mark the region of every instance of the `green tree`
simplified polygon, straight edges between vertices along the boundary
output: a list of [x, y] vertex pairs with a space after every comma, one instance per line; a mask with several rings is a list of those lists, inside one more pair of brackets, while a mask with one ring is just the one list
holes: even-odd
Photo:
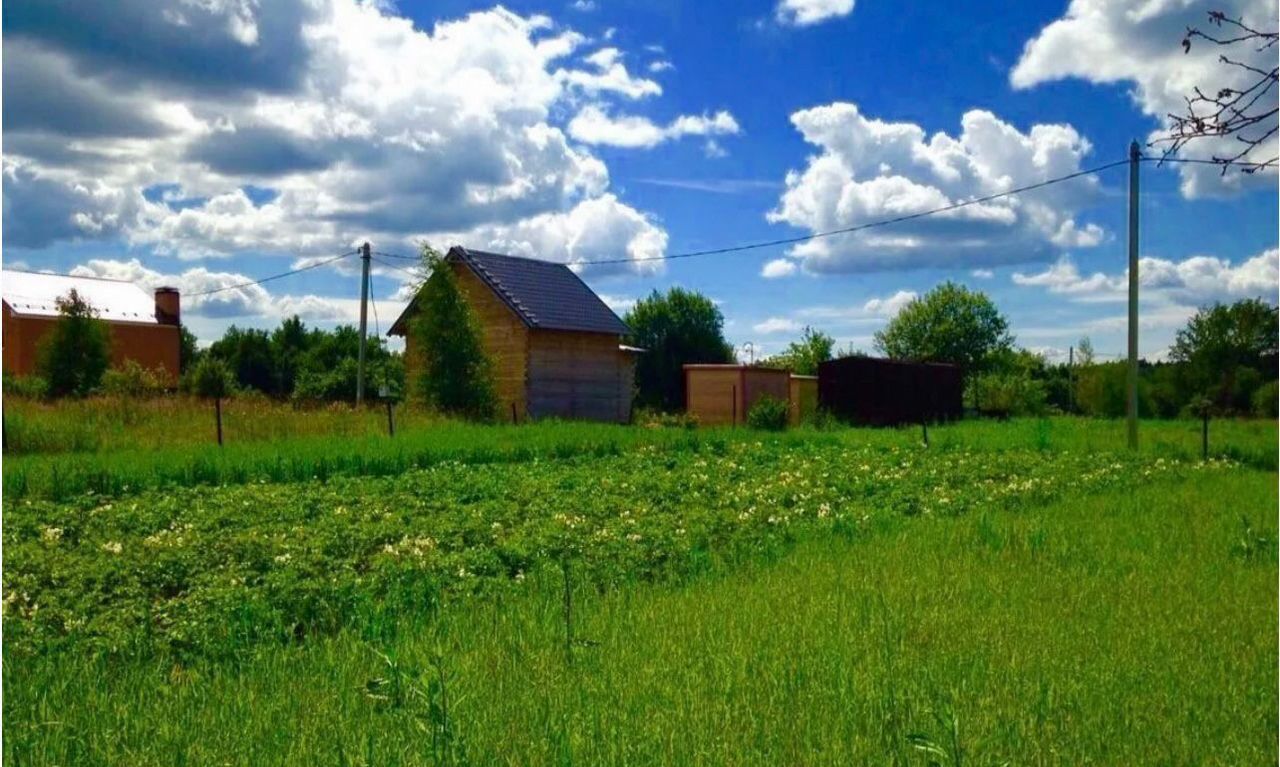
[[948, 281], [906, 304], [884, 329], [875, 334], [875, 347], [889, 358], [953, 363], [961, 366], [967, 375], [986, 369], [992, 356], [1010, 349], [1013, 340], [1008, 329], [1008, 322], [995, 305], [985, 294]]
[[668, 410], [682, 409], [684, 405], [684, 384], [683, 365], [695, 363], [728, 363], [733, 361], [733, 350], [723, 336], [723, 315], [710, 299], [696, 292], [673, 286], [665, 295], [656, 291], [638, 302], [627, 314], [624, 320], [631, 330], [630, 343], [647, 350], [638, 356], [636, 371], [637, 399], [640, 405]]
[[276, 365], [276, 375], [280, 394], [288, 395], [294, 392], [302, 358], [308, 348], [311, 338], [299, 316], [295, 315], [282, 321], [281, 325], [271, 333], [270, 342]]
[[108, 327], [98, 317], [97, 311], [73, 288], [67, 295], [55, 299], [60, 318], [38, 348], [37, 365], [39, 374], [46, 381], [48, 393], [52, 396], [85, 396], [97, 389], [110, 362], [110, 339]]
[[830, 335], [807, 326], [803, 330], [800, 340], [791, 342], [783, 352], [765, 360], [763, 364], [767, 366], [786, 368], [798, 375], [816, 375], [820, 363], [831, 359], [836, 342]]
[[497, 406], [492, 363], [484, 350], [479, 323], [459, 287], [454, 272], [438, 253], [428, 246], [423, 247], [423, 262], [430, 275], [419, 290], [417, 300], [418, 310], [410, 326], [411, 339], [421, 357], [422, 371], [413, 383], [416, 394], [427, 404], [441, 411], [473, 419], [490, 419], [495, 415]]
[[276, 361], [268, 332], [260, 329], [242, 329], [233, 325], [224, 333], [223, 337], [210, 346], [207, 355], [224, 361], [240, 387], [254, 389], [265, 394], [276, 395], [281, 392]]
[[223, 443], [223, 430], [221, 408], [221, 399], [229, 395], [233, 389], [231, 372], [225, 363], [218, 358], [206, 355], [196, 365], [191, 372], [191, 388], [197, 396], [213, 400], [214, 404], [216, 428], [216, 441], [220, 447]]
[[214, 357], [205, 357], [198, 362], [192, 370], [190, 374], [191, 379], [190, 388], [193, 393], [200, 397], [212, 399], [220, 399], [229, 396], [233, 389], [232, 376], [229, 369], [223, 361]]
[[1244, 411], [1250, 408], [1253, 393], [1264, 379], [1274, 379], [1277, 344], [1277, 309], [1258, 299], [1245, 299], [1229, 305], [1218, 303], [1198, 311], [1178, 333], [1170, 352], [1170, 360], [1183, 365], [1188, 396], [1207, 395], [1222, 411]]
[[180, 374], [185, 374], [198, 361], [200, 354], [197, 343], [197, 337], [184, 325], [179, 325], [180, 337], [180, 351], [179, 368]]

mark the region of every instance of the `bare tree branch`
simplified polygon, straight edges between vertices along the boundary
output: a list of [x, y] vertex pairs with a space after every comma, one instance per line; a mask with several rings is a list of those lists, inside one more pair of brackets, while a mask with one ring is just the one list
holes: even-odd
[[[1224, 175], [1233, 165], [1250, 174], [1266, 168], [1276, 168], [1280, 157], [1259, 157], [1258, 149], [1266, 150], [1277, 133], [1277, 115], [1280, 111], [1275, 94], [1280, 77], [1280, 69], [1273, 66], [1269, 71], [1224, 54], [1219, 56], [1219, 63], [1248, 75], [1250, 84], [1242, 89], [1224, 87], [1209, 96], [1198, 87], [1186, 99], [1186, 110], [1181, 114], [1169, 114], [1170, 128], [1167, 134], [1151, 141], [1147, 146], [1164, 145], [1161, 160], [1171, 159], [1190, 142], [1207, 137], [1235, 137], [1237, 148], [1213, 155], [1212, 162], [1220, 165]], [[1223, 37], [1189, 26], [1182, 42], [1184, 53], [1189, 53], [1195, 40], [1225, 47], [1247, 46], [1257, 52], [1265, 51], [1275, 46], [1280, 37], [1277, 31], [1262, 31], [1249, 26], [1240, 18], [1230, 18], [1220, 11], [1211, 11], [1208, 15], [1209, 24], [1227, 32]]]

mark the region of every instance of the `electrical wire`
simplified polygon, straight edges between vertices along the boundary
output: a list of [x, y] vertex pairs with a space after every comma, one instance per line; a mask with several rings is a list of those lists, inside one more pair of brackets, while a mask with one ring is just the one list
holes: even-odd
[[385, 261], [379, 258], [373, 258], [373, 260], [385, 267], [396, 270], [419, 280], [424, 279], [424, 275], [398, 266]]
[[206, 291], [194, 293], [188, 293], [185, 297], [192, 298], [206, 296], [222, 292], [261, 284], [290, 276], [333, 263], [339, 260], [356, 254], [358, 251], [351, 251], [346, 253], [302, 267], [256, 280], [222, 287]]
[[[622, 264], [651, 261], [665, 261], [740, 252], [801, 243], [818, 239], [876, 228], [932, 216], [1035, 190], [1128, 164], [1130, 160], [1124, 159], [1038, 182], [924, 211], [837, 229], [780, 239], [657, 256], [569, 261], [568, 266], [584, 265]], [[399, 254], [379, 253], [379, 255], [407, 260], [416, 258]]]
[[920, 212], [829, 231], [756, 243], [659, 256], [619, 259], [586, 260], [570, 262], [571, 265], [614, 264], [647, 261], [671, 260], [723, 254], [793, 244], [895, 224], [927, 217], [1023, 193], [1128, 164], [1128, 159], [1113, 162], [993, 194], [967, 200]]

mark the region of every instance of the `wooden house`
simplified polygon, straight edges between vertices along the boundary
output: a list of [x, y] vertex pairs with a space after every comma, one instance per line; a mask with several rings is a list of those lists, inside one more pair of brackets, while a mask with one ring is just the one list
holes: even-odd
[[[444, 259], [480, 324], [484, 346], [493, 363], [500, 417], [515, 421], [551, 417], [626, 423], [631, 419], [636, 354], [642, 351], [622, 344], [630, 329], [567, 265], [453, 247]], [[415, 297], [387, 333], [406, 337], [406, 379], [412, 382], [421, 371], [421, 354], [413, 337], [411, 317], [419, 310]]]
[[169, 384], [176, 385], [180, 369], [180, 297], [177, 288], [157, 288], [152, 295], [130, 282], [90, 277], [40, 273], [6, 269], [0, 275], [0, 291], [3, 297], [3, 365], [6, 375], [24, 376], [36, 373], [39, 344], [54, 327], [60, 316], [56, 300], [65, 297], [74, 289], [95, 311], [108, 328], [111, 344], [110, 357], [113, 367], [130, 360], [157, 374]]

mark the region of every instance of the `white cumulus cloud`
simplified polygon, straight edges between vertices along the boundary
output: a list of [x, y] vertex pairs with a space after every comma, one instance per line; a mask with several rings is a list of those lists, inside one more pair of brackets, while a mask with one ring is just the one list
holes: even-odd
[[[590, 103], [603, 114], [611, 100], [659, 97], [658, 83], [632, 73], [620, 48], [604, 47], [581, 56], [587, 37], [544, 16], [516, 14], [499, 7], [419, 27], [385, 3], [350, 0], [276, 0], [271, 3], [191, 3], [158, 24], [145, 0], [121, 0], [110, 7], [48, 8], [50, 24], [27, 25], [27, 16], [6, 17], [5, 43], [22, 54], [5, 57], [4, 223], [9, 247], [42, 248], [68, 241], [114, 241], [185, 259], [246, 255], [321, 256], [339, 253], [365, 238], [384, 250], [410, 251], [422, 233], [447, 232], [537, 244], [549, 258], [585, 251], [616, 258], [661, 252], [667, 240], [661, 224], [611, 191], [608, 167], [581, 139], [570, 139], [568, 120]], [[682, 117], [659, 129], [661, 140], [737, 132], [731, 115], [717, 113]], [[137, 28], [136, 40], [103, 39], [93, 44], [67, 30], [81, 24], [104, 24], [107, 13]], [[582, 222], [588, 212], [602, 215], [600, 222]]]
[[849, 15], [854, 7], [854, 0], [781, 0], [775, 8], [775, 17], [779, 23], [797, 26], [808, 26]]
[[638, 116], [625, 116], [613, 117], [598, 105], [587, 105], [569, 122], [568, 132], [574, 139], [588, 144], [632, 148], [651, 148], [665, 142], [688, 136], [732, 135], [740, 132], [740, 126], [729, 112], [722, 110], [712, 114], [679, 116], [663, 127], [646, 118]]
[[[1049, 24], [1027, 44], [1009, 79], [1016, 88], [1026, 88], [1072, 77], [1099, 84], [1132, 83], [1131, 95], [1138, 107], [1162, 125], [1150, 134], [1149, 141], [1167, 133], [1169, 113], [1185, 114], [1185, 100], [1198, 87], [1209, 95], [1224, 87], [1244, 88], [1251, 75], [1218, 59], [1223, 53], [1240, 62], [1274, 69], [1276, 49], [1258, 50], [1256, 45], [1219, 46], [1197, 39], [1185, 54], [1181, 43], [1188, 27], [1198, 27], [1223, 38], [1234, 36], [1231, 29], [1208, 26], [1207, 11], [1220, 10], [1259, 29], [1276, 30], [1276, 3], [1267, 0], [1072, 0], [1063, 16]], [[1184, 195], [1191, 197], [1220, 194], [1246, 187], [1275, 187], [1275, 170], [1250, 176], [1230, 170], [1225, 176], [1212, 166], [1178, 165]], [[1183, 155], [1202, 158], [1239, 149], [1233, 138], [1198, 139], [1183, 150]], [[1259, 159], [1275, 157], [1280, 149], [1274, 133], [1264, 146], [1254, 151]], [[1274, 112], [1258, 133], [1278, 125]], [[1123, 157], [1124, 147], [1115, 147], [1106, 155]], [[1266, 96], [1275, 107], [1275, 90]], [[1158, 146], [1148, 151], [1161, 152]]]
[[785, 258], [779, 258], [767, 262], [762, 269], [761, 276], [768, 279], [782, 278], [796, 274], [797, 269], [796, 263], [792, 260]]
[[[1076, 172], [1093, 147], [1070, 125], [1038, 124], [1024, 132], [983, 109], [964, 113], [958, 136], [940, 132], [930, 135], [913, 123], [884, 121], [864, 115], [854, 103], [835, 103], [795, 112], [790, 119], [806, 140], [820, 149], [804, 169], [787, 173], [784, 194], [767, 219], [815, 232], [838, 230], [883, 219], [917, 214]], [[1083, 177], [1070, 182], [981, 203], [903, 223], [804, 242], [789, 251], [811, 272], [847, 272], [935, 267], [978, 267], [1046, 259], [1066, 247], [1087, 247], [1101, 242], [1105, 234], [1098, 225], [1078, 220], [1079, 211], [1092, 200], [1099, 184], [1094, 177]]]
[[[1140, 291], [1143, 298], [1185, 306], [1196, 306], [1217, 301], [1230, 301], [1245, 298], [1260, 298], [1275, 304], [1280, 285], [1280, 250], [1272, 248], [1237, 264], [1217, 257], [1200, 255], [1178, 261], [1149, 257], [1140, 258], [1138, 270]], [[1070, 257], [1064, 256], [1044, 271], [1030, 274], [1015, 272], [1010, 279], [1019, 286], [1044, 288], [1052, 293], [1068, 296], [1079, 302], [1123, 301], [1127, 299], [1128, 269], [1111, 275], [1101, 272], [1083, 274]]]

